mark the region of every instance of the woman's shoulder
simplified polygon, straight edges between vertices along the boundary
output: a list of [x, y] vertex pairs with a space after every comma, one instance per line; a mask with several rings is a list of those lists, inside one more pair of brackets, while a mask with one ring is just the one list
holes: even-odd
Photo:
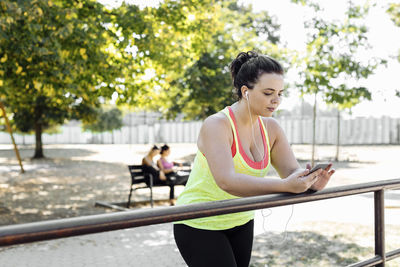
[[221, 142], [225, 138], [232, 139], [231, 132], [231, 128], [229, 120], [226, 115], [221, 112], [219, 112], [210, 116], [205, 119], [201, 128], [197, 144], [199, 149], [204, 153], [203, 146], [205, 143], [214, 142]]
[[152, 166], [153, 161], [146, 155], [146, 156], [142, 158], [142, 163], [143, 165]]
[[280, 127], [279, 123], [275, 118], [271, 117], [262, 117], [263, 122], [266, 127], [270, 127], [272, 129], [279, 127]]
[[216, 129], [220, 130], [227, 127], [230, 127], [230, 123], [229, 120], [226, 115], [221, 112], [219, 112], [212, 115], [211, 115], [204, 120], [202, 127], [203, 128], [216, 130]]
[[268, 133], [269, 139], [270, 139], [270, 143], [273, 143], [276, 138], [283, 132], [281, 127], [279, 123], [275, 118], [271, 117], [262, 117], [262, 119]]

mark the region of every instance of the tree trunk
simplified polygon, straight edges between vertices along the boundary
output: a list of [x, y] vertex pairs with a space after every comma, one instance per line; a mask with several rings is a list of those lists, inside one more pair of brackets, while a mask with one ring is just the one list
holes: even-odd
[[0, 102], [0, 109], [2, 110], [3, 116], [4, 117], [7, 129], [9, 132], [14, 148], [14, 150], [16, 154], [21, 170], [21, 173], [23, 173], [25, 172], [23, 167], [22, 162], [17, 145], [16, 144], [12, 133], [12, 129], [9, 123], [8, 116], [7, 118], [6, 112], [4, 106], [2, 102]]
[[40, 123], [36, 123], [35, 126], [35, 153], [33, 157], [33, 158], [37, 159], [40, 158], [44, 158], [42, 140], [42, 126]]
[[337, 162], [339, 161], [340, 145], [340, 125], [341, 117], [340, 110], [338, 110], [337, 117], [337, 137], [336, 148], [336, 152], [335, 161]]
[[313, 117], [313, 131], [312, 144], [312, 148], [311, 165], [313, 168], [315, 160], [315, 155], [316, 137], [316, 125], [317, 107], [317, 92], [315, 92], [314, 97]]
[[397, 128], [397, 143], [400, 144], [400, 124], [398, 121]]

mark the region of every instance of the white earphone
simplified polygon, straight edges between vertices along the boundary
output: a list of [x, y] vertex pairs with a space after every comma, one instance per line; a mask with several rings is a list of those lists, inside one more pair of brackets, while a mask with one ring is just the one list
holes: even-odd
[[245, 94], [246, 99], [248, 100], [248, 91], [246, 91]]

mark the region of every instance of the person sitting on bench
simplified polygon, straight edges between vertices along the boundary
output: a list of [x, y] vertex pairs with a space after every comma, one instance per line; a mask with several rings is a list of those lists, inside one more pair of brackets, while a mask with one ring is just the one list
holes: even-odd
[[[155, 145], [154, 145], [147, 154], [142, 160], [143, 172], [152, 174], [153, 178], [153, 185], [162, 184], [168, 185], [169, 184], [167, 180], [167, 178], [164, 172], [158, 168], [156, 164], [154, 163], [153, 159], [160, 151], [160, 149]], [[149, 181], [145, 181], [148, 186], [151, 182]]]
[[[166, 144], [161, 147], [160, 155], [161, 155], [160, 159], [158, 159], [157, 164], [158, 168], [163, 172], [164, 172], [167, 178], [173, 181], [175, 185], [185, 185], [188, 179], [188, 173], [185, 172], [180, 172], [176, 165], [178, 165], [182, 168], [182, 163], [174, 162], [170, 162], [167, 157], [170, 155], [171, 151], [170, 147]], [[185, 174], [181, 176], [181, 173]]]

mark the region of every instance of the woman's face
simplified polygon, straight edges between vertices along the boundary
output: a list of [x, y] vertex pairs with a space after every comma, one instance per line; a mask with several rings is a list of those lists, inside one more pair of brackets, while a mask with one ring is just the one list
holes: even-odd
[[168, 156], [170, 155], [170, 149], [168, 149], [164, 151], [163, 154], [163, 155], [167, 157]]
[[268, 117], [272, 116], [272, 113], [277, 109], [281, 102], [281, 98], [283, 93], [284, 88], [284, 84], [283, 75], [274, 73], [263, 73], [259, 78], [258, 82], [254, 85], [253, 89], [248, 90], [248, 98], [249, 104], [253, 114], [261, 116]]

